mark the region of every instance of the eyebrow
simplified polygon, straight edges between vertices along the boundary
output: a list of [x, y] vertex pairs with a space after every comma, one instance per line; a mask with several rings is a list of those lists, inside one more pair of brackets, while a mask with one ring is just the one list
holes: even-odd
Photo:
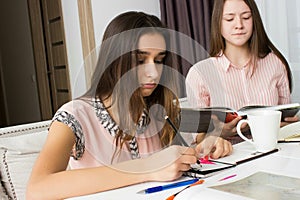
[[[251, 15], [251, 11], [245, 11], [241, 13], [241, 15], [245, 14], [249, 14], [250, 13]], [[226, 13], [222, 16], [228, 15], [232, 16], [230, 15], [235, 15], [235, 13]]]
[[[145, 55], [149, 55], [150, 53], [145, 51], [137, 50], [136, 51], [137, 54]], [[158, 55], [166, 55], [166, 51], [161, 51], [163, 52], [159, 52]]]

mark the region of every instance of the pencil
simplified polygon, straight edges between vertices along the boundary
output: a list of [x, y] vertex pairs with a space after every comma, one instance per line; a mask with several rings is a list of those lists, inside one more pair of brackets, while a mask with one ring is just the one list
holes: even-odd
[[176, 137], [177, 135], [181, 143], [185, 146], [189, 146], [182, 137], [180, 133], [177, 129], [173, 123], [169, 118], [166, 114], [165, 118], [166, 120], [173, 129], [176, 135]]

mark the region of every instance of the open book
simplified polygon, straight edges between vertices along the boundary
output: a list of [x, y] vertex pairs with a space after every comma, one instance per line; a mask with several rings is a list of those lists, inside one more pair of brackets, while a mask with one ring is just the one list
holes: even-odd
[[278, 110], [282, 112], [282, 122], [285, 117], [293, 117], [299, 112], [300, 108], [300, 103], [291, 103], [293, 104], [288, 104], [273, 106], [268, 106], [256, 105], [246, 106], [238, 110], [233, 109], [225, 107], [217, 107], [195, 108], [185, 107], [181, 108], [181, 123], [178, 131], [185, 132], [207, 132], [213, 129], [211, 117], [212, 115], [216, 115], [220, 121], [227, 123], [231, 121], [238, 116], [243, 116], [243, 118], [247, 118], [247, 112], [257, 110]]
[[221, 191], [226, 192], [245, 197], [252, 199], [283, 199], [296, 200], [300, 199], [300, 179], [296, 177], [285, 176], [278, 174], [274, 174], [266, 172], [261, 171], [253, 174], [240, 180], [234, 182], [230, 182], [226, 184], [209, 187], [212, 189], [215, 189]]
[[210, 176], [216, 173], [229, 168], [234, 167], [238, 165], [258, 158], [269, 155], [278, 151], [278, 149], [275, 149], [264, 153], [255, 151], [254, 146], [247, 142], [242, 142], [233, 146], [233, 153], [230, 155], [222, 158], [216, 159], [210, 159], [200, 165], [192, 165], [191, 169], [185, 173], [186, 176], [202, 178]]
[[285, 126], [281, 128], [280, 129], [278, 139], [279, 142], [300, 142], [300, 120], [299, 122], [295, 122]]

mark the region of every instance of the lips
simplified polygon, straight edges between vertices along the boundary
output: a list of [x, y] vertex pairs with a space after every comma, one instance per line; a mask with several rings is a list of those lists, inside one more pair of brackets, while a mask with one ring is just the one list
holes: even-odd
[[142, 84], [142, 88], [148, 89], [152, 89], [156, 87], [157, 84], [155, 83], [145, 83], [147, 84]]
[[237, 36], [241, 35], [245, 35], [245, 33], [236, 33], [232, 35], [237, 35]]

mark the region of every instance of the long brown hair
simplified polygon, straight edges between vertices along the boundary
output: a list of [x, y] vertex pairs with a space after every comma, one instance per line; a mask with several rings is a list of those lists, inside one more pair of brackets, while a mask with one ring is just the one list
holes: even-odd
[[[135, 53], [137, 49], [139, 38], [143, 35], [149, 33], [156, 33], [160, 34], [165, 38], [167, 53], [163, 65], [172, 68], [175, 64], [170, 52], [168, 52], [169, 46], [169, 35], [167, 30], [160, 20], [155, 16], [146, 14], [142, 12], [137, 12], [131, 11], [119, 15], [110, 22], [104, 34], [102, 42], [97, 65], [92, 78], [92, 83], [90, 88], [84, 96], [99, 97], [101, 100], [112, 99], [111, 107], [117, 108], [113, 111], [114, 117], [118, 117], [119, 126], [120, 128], [116, 136], [116, 145], [122, 147], [125, 141], [130, 140], [135, 133], [135, 128], [140, 118], [143, 111], [149, 112], [149, 108], [155, 104], [159, 104], [163, 106], [166, 113], [174, 122], [178, 127], [178, 115], [179, 113], [177, 95], [173, 92], [180, 88], [176, 85], [175, 74], [164, 68], [161, 76], [160, 83], [150, 96], [144, 98], [137, 87], [138, 81], [135, 67], [139, 64]], [[165, 124], [160, 132], [161, 142], [163, 146], [169, 145], [172, 141], [174, 137], [174, 133], [169, 125]], [[130, 78], [124, 78], [129, 71], [130, 73]], [[164, 119], [161, 115], [157, 120]], [[164, 113], [157, 113], [158, 116]], [[175, 104], [172, 102], [175, 98]]]
[[[285, 66], [288, 75], [289, 85], [290, 91], [292, 91], [292, 74], [288, 63], [284, 56], [280, 52], [273, 44], [270, 40], [265, 31], [259, 11], [256, 4], [254, 0], [243, 0], [247, 4], [251, 11], [253, 22], [253, 32], [251, 37], [248, 42], [249, 44], [250, 53], [253, 55], [250, 62], [255, 68], [255, 64], [259, 58], [263, 58], [272, 52], [278, 57]], [[215, 0], [213, 9], [212, 18], [212, 22], [211, 27], [210, 50], [210, 56], [214, 57], [218, 56], [220, 52], [224, 52], [226, 47], [224, 38], [221, 33], [221, 25], [223, 13], [223, 8], [226, 0]]]

